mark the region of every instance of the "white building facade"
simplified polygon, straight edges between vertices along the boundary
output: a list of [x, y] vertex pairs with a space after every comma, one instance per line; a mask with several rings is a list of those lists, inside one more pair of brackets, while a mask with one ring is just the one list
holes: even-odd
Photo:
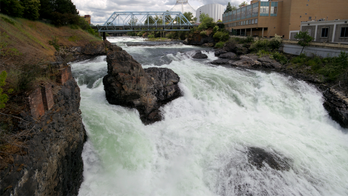
[[210, 17], [214, 19], [214, 22], [217, 22], [218, 20], [222, 20], [222, 14], [223, 14], [225, 10], [225, 6], [224, 6], [220, 4], [206, 4], [208, 5], [204, 5], [198, 8], [196, 12], [197, 22], [201, 22], [199, 20], [200, 14], [204, 13], [209, 15]]

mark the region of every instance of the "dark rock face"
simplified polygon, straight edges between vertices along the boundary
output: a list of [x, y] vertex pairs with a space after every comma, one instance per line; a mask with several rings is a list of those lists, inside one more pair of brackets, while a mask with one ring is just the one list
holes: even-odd
[[258, 62], [259, 60], [262, 64], [262, 67], [267, 68], [276, 68], [278, 69], [282, 67], [282, 65], [278, 62], [272, 59], [271, 59], [267, 56], [259, 58], [258, 57]]
[[217, 58], [218, 57], [222, 54], [226, 53], [228, 51], [226, 51], [222, 49], [217, 49], [217, 51], [216, 49], [214, 54]]
[[242, 58], [241, 60], [237, 61], [231, 63], [231, 65], [241, 67], [247, 68], [251, 68], [260, 67], [261, 65], [261, 63], [259, 61], [251, 59], [252, 58]]
[[339, 123], [343, 128], [348, 128], [348, 107], [347, 98], [342, 95], [337, 91], [331, 88], [329, 88], [323, 93], [325, 101], [323, 105], [328, 112], [332, 119]]
[[79, 108], [80, 104], [80, 91], [74, 79], [71, 78], [62, 85], [51, 85], [54, 92], [54, 106], [49, 110], [36, 122], [29, 112], [23, 112], [22, 115], [23, 120], [20, 125], [21, 129], [29, 131], [26, 137], [27, 143], [27, 153], [24, 155], [17, 155], [14, 159], [14, 163], [2, 171], [0, 175], [0, 190], [2, 195], [57, 195], [61, 196], [70, 195], [77, 195], [81, 182], [82, 184], [83, 161], [81, 156], [84, 144], [87, 136], [82, 121]]
[[201, 33], [194, 33], [192, 37], [188, 38], [184, 43], [184, 44], [195, 45], [202, 45], [206, 43], [215, 43], [213, 38], [210, 34], [210, 36], [206, 36], [204, 37], [199, 34]]
[[260, 169], [266, 165], [264, 164], [268, 164], [272, 169], [279, 170], [284, 170], [288, 171], [290, 168], [289, 159], [282, 157], [281, 156], [274, 153], [271, 153], [264, 150], [260, 148], [254, 147], [249, 147], [248, 150], [248, 162], [253, 165], [259, 169]]
[[219, 57], [222, 58], [227, 59], [234, 60], [238, 59], [237, 55], [235, 53], [231, 52], [227, 52], [227, 53], [220, 54]]
[[169, 69], [165, 68], [147, 68], [149, 69], [145, 69], [145, 71], [150, 77], [154, 82], [154, 89], [155, 95], [157, 98], [157, 102], [161, 105], [165, 104], [181, 96], [181, 92], [178, 85], [177, 85], [180, 80], [179, 76], [173, 71]]
[[225, 65], [230, 64], [230, 61], [232, 60], [226, 59], [218, 59], [213, 61], [212, 60], [211, 64], [220, 65]]
[[198, 50], [197, 52], [196, 50], [196, 54], [191, 58], [198, 59], [206, 59], [209, 57], [207, 55], [202, 53], [202, 52]]
[[139, 63], [133, 59], [133, 57], [116, 45], [109, 47], [107, 56], [108, 70], [108, 74], [103, 79], [104, 89], [106, 94], [106, 98], [110, 104], [125, 106], [135, 108], [139, 111], [140, 117], [144, 124], [149, 124], [161, 120], [162, 118], [159, 111], [159, 107], [164, 104], [182, 95], [178, 86], [179, 78], [172, 70], [161, 68], [151, 68], [145, 71]]
[[80, 61], [93, 58], [94, 57], [101, 55], [106, 55], [106, 48], [107, 48], [111, 45], [109, 42], [105, 41], [103, 42], [92, 42], [83, 46], [79, 47], [63, 48], [63, 47], [58, 50], [60, 51], [55, 52], [56, 59], [56, 63], [61, 64], [62, 64], [74, 61]]
[[237, 45], [236, 43], [232, 41], [227, 41], [229, 42], [226, 42], [223, 48], [224, 51], [229, 52], [234, 52], [235, 54], [237, 46]]

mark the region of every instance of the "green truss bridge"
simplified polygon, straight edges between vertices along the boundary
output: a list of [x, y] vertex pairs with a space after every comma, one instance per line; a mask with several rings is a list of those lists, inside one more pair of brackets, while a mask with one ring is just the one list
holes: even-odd
[[139, 12], [136, 11], [132, 12], [114, 12], [102, 26], [97, 26], [99, 32], [104, 33], [124, 33], [134, 31], [189, 31], [192, 27], [197, 26], [192, 24], [181, 12], [169, 11], [164, 12], [158, 11], [147, 11]]

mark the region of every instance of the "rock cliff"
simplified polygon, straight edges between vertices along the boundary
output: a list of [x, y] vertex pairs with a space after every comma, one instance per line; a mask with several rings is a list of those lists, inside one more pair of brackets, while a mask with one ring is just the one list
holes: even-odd
[[127, 107], [136, 108], [139, 112], [141, 120], [145, 124], [149, 124], [158, 121], [162, 119], [159, 109], [160, 106], [180, 96], [181, 94], [178, 84], [180, 77], [170, 69], [162, 68], [151, 68], [146, 70], [125, 51], [121, 48], [115, 45], [109, 47], [107, 55], [108, 73], [103, 79], [104, 89], [106, 94], [106, 98], [110, 104], [122, 105]]
[[1, 195], [11, 195], [15, 196], [28, 195], [77, 195], [82, 180], [83, 162], [81, 155], [86, 137], [86, 133], [82, 121], [79, 108], [80, 104], [80, 90], [75, 81], [72, 77], [70, 67], [65, 67], [60, 70], [58, 83], [47, 83], [37, 87], [29, 94], [27, 100], [28, 110], [22, 112], [19, 127], [22, 131], [22, 139], [26, 141], [25, 153], [21, 155], [15, 155], [12, 164], [0, 172], [0, 191]]

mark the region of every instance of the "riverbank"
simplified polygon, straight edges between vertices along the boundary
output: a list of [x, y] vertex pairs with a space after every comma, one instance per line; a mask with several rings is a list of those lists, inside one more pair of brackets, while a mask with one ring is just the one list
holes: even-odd
[[67, 63], [71, 61], [88, 59], [100, 55], [106, 54], [106, 47], [103, 41], [78, 28], [64, 27], [57, 28], [44, 23], [9, 17], [0, 14], [0, 30], [1, 34], [0, 45], [0, 71], [5, 82], [1, 87], [1, 96], [6, 95], [8, 102], [1, 100], [4, 107], [0, 109], [0, 163], [0, 195], [77, 195], [82, 180], [83, 164], [81, 155], [87, 136], [81, 117], [80, 104], [80, 90], [71, 74], [71, 68]]

